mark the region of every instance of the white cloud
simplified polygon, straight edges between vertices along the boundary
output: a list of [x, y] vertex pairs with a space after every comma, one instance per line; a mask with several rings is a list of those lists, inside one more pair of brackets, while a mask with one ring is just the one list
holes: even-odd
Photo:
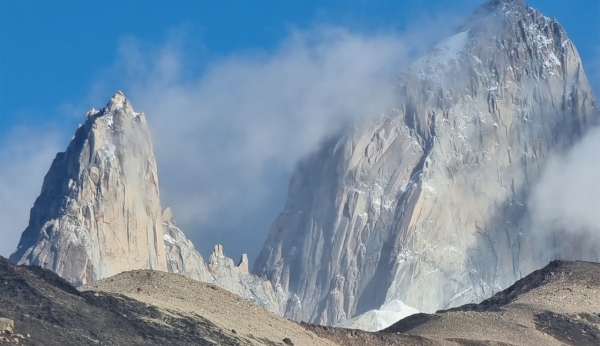
[[600, 149], [600, 128], [590, 129], [581, 141], [577, 143], [566, 154], [556, 154], [550, 158], [542, 174], [539, 182], [534, 188], [529, 205], [532, 215], [534, 231], [547, 234], [553, 231], [565, 232], [568, 236], [564, 241], [569, 241], [576, 248], [580, 249], [583, 258], [600, 260], [598, 251], [600, 244]]
[[123, 89], [136, 108], [146, 112], [153, 135], [158, 163], [163, 205], [172, 207], [177, 220], [205, 254], [217, 242], [223, 242], [228, 253], [238, 255], [243, 251], [255, 256], [266, 238], [269, 225], [283, 206], [289, 174], [300, 158], [317, 148], [318, 144], [346, 124], [379, 114], [394, 103], [393, 82], [398, 72], [425, 47], [431, 45], [442, 32], [431, 35], [417, 35], [415, 30], [405, 36], [387, 33], [361, 34], [338, 28], [321, 27], [306, 31], [294, 31], [272, 52], [256, 51], [240, 53], [218, 59], [209, 65], [199, 75], [192, 72], [195, 67], [186, 54], [182, 39], [172, 39], [162, 46], [153, 47], [129, 38], [122, 42], [113, 74], [122, 80]]
[[16, 127], [0, 143], [0, 160], [1, 164], [0, 175], [0, 218], [1, 222], [0, 231], [2, 238], [0, 242], [0, 255], [7, 257], [16, 249], [21, 234], [27, 226], [30, 209], [41, 190], [41, 184], [52, 160], [58, 151], [62, 149], [60, 146], [62, 134], [55, 130], [26, 127]]

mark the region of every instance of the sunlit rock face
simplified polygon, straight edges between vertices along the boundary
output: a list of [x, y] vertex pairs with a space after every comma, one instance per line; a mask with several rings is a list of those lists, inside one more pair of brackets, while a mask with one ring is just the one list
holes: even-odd
[[156, 164], [144, 114], [135, 112], [130, 103], [121, 92], [117, 92], [104, 109], [88, 111], [85, 124], [80, 125], [66, 151], [57, 155], [44, 179], [41, 193], [31, 210], [29, 225], [22, 235], [17, 251], [9, 258], [15, 263], [41, 266], [54, 271], [74, 285], [79, 285], [111, 276], [124, 271], [136, 269], [148, 269], [167, 270]]
[[586, 257], [575, 245], [560, 247], [560, 238], [555, 238], [556, 251], [550, 251], [529, 232], [526, 201], [550, 153], [567, 149], [582, 136], [597, 118], [596, 101], [585, 75], [577, 51], [560, 24], [517, 0], [495, 0], [483, 5], [449, 38], [435, 47], [401, 74], [397, 87], [397, 106], [367, 123], [358, 125], [323, 144], [321, 149], [299, 163], [291, 179], [286, 206], [274, 223], [254, 269], [255, 274], [267, 276], [275, 286], [282, 311], [288, 318], [333, 325], [396, 300], [419, 311], [430, 312], [484, 299], [557, 256]]

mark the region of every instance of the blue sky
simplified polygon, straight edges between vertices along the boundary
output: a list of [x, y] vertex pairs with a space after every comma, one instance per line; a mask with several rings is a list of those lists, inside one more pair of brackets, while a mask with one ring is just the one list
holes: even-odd
[[[482, 2], [472, 0], [450, 1], [329, 0], [318, 1], [180, 1], [176, 7], [165, 1], [62, 1], [0, 0], [0, 158], [8, 173], [4, 175], [6, 185], [12, 186], [0, 201], [14, 204], [14, 221], [7, 225], [21, 232], [27, 224], [27, 211], [39, 191], [43, 177], [55, 152], [64, 149], [86, 109], [102, 107], [115, 90], [123, 89], [127, 96], [134, 87], [118, 74], [129, 63], [156, 66], [149, 60], [176, 61], [177, 74], [182, 86], [188, 78], [227, 70], [224, 66], [254, 66], [266, 69], [261, 60], [286, 59], [285, 45], [295, 41], [294, 31], [308, 36], [318, 27], [339, 28], [351, 32], [352, 39], [344, 38], [335, 42], [362, 47], [389, 47], [385, 42], [394, 42], [390, 36], [416, 37], [425, 46], [451, 34], [454, 27]], [[232, 255], [238, 256], [242, 248], [229, 239], [239, 237], [238, 243], [253, 243], [248, 250], [254, 257], [265, 238], [268, 227], [284, 202], [288, 175], [282, 174], [272, 179], [273, 188], [264, 198], [276, 201], [247, 213], [245, 221], [222, 226], [215, 221], [200, 225], [190, 217], [185, 230], [205, 254], [215, 241], [230, 244]], [[548, 16], [557, 18], [577, 47], [596, 93], [600, 91], [600, 0], [531, 0], [527, 3]], [[133, 106], [150, 113], [154, 104], [133, 90]], [[18, 193], [22, 187], [24, 197], [17, 201], [5, 196]], [[243, 234], [230, 230], [242, 226], [250, 227]], [[179, 195], [166, 191], [167, 198], [176, 201]], [[219, 216], [237, 212], [223, 207]], [[140, 73], [152, 75], [154, 71], [146, 66]], [[8, 255], [8, 247], [0, 247], [0, 255]], [[288, 173], [290, 164], [275, 168]], [[196, 228], [211, 228], [210, 236]], [[280, 156], [274, 155], [263, 159], [277, 161]], [[227, 170], [229, 162], [221, 162], [221, 169]], [[159, 163], [159, 169], [168, 173], [169, 169]], [[147, 79], [136, 75], [138, 84]], [[142, 54], [140, 60], [133, 59], [134, 54]], [[164, 185], [170, 189], [168, 174]], [[264, 167], [259, 167], [256, 174], [260, 175]], [[245, 184], [256, 184], [251, 178]], [[411, 36], [406, 32], [420, 32]], [[194, 204], [195, 196], [187, 204]], [[387, 66], [388, 60], [379, 62]]]
[[[161, 43], [173, 28], [184, 26], [197, 43], [193, 52], [196, 59], [207, 62], [219, 56], [252, 49], [271, 49], [279, 43], [291, 28], [305, 28], [318, 23], [334, 24], [364, 30], [401, 30], [423, 17], [441, 11], [468, 14], [477, 7], [479, 1], [388, 1], [350, 0], [304, 1], [182, 1], [178, 7], [164, 1], [150, 3], [141, 1], [89, 1], [67, 0], [62, 1], [2, 0], [0, 4], [0, 74], [1, 78], [0, 111], [0, 134], [4, 134], [16, 123], [47, 118], [62, 103], [84, 98], [98, 74], [114, 61], [118, 42], [124, 36], [132, 36], [147, 42]], [[587, 69], [592, 70], [600, 45], [600, 31], [598, 20], [600, 13], [600, 2], [596, 0], [531, 0], [527, 2], [548, 16], [558, 18], [577, 47]], [[597, 91], [600, 83], [595, 81], [594, 86]]]

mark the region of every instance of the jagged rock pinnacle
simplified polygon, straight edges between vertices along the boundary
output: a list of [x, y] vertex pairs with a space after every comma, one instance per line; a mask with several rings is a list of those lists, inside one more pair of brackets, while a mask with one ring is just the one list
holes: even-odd
[[248, 273], [249, 271], [249, 263], [247, 254], [242, 254], [241, 258], [237, 266], [239, 269], [241, 273]]
[[[167, 270], [163, 238], [162, 217], [159, 196], [157, 170], [148, 129], [142, 113], [134, 113], [130, 103], [121, 92], [117, 92], [102, 111], [91, 110], [87, 114], [85, 124], [79, 127], [65, 152], [57, 154], [45, 179], [42, 190], [31, 211], [29, 224], [22, 236], [17, 250], [11, 257], [12, 261], [21, 264], [38, 265], [52, 270], [75, 285], [83, 284], [113, 275], [122, 271], [137, 269]], [[123, 131], [114, 131], [115, 127]]]
[[168, 271], [202, 281], [212, 283], [276, 313], [281, 313], [276, 295], [272, 285], [267, 279], [248, 273], [248, 257], [244, 254], [239, 264], [235, 266], [233, 260], [225, 256], [222, 245], [216, 244], [207, 265], [202, 257], [193, 244], [173, 222], [169, 216], [170, 208], [164, 211], [164, 238], [167, 256]]

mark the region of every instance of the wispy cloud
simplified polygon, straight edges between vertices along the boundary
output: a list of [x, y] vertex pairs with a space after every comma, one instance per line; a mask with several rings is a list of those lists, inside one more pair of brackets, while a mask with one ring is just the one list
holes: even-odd
[[559, 239], [565, 244], [558, 244], [557, 256], [561, 257], [561, 249], [579, 249], [580, 258], [591, 260], [600, 260], [598, 250], [600, 246], [600, 153], [600, 128], [595, 128], [590, 130], [569, 152], [552, 156], [545, 167], [539, 182], [535, 187], [529, 205], [532, 215], [534, 235], [548, 235], [554, 232], [565, 233], [567, 237]]
[[64, 136], [60, 131], [52, 128], [17, 127], [12, 130], [7, 137], [0, 141], [0, 197], [0, 218], [2, 222], [0, 226], [0, 233], [2, 237], [0, 244], [0, 255], [9, 256], [16, 248], [21, 234], [27, 225], [30, 209], [41, 190], [41, 183], [56, 153], [62, 149], [60, 145]]
[[[135, 104], [147, 111], [154, 137], [164, 204], [172, 206], [176, 217], [205, 252], [216, 242], [225, 242], [231, 254], [249, 250], [249, 242], [257, 250], [265, 239], [268, 226], [283, 203], [281, 190], [288, 185], [284, 182], [299, 158], [316, 149], [320, 142], [337, 130], [345, 122], [358, 120], [382, 112], [393, 101], [392, 79], [395, 73], [406, 61], [406, 46], [395, 37], [388, 35], [367, 36], [356, 35], [340, 29], [327, 28], [308, 33], [294, 33], [273, 53], [254, 53], [227, 57], [215, 63], [198, 79], [186, 80], [179, 51], [168, 45], [150, 55], [150, 61], [129, 62], [145, 56], [129, 41], [126, 49], [122, 49], [122, 59], [129, 65], [133, 64], [139, 77], [134, 78], [127, 90]], [[248, 219], [260, 219], [261, 230], [249, 229]], [[271, 204], [271, 198], [279, 199]], [[144, 65], [148, 70], [139, 70]]]
[[191, 77], [189, 60], [180, 39], [173, 39], [160, 47], [150, 46], [131, 38], [125, 39], [118, 50], [120, 54], [113, 73], [124, 78], [122, 85], [136, 108], [146, 111], [152, 129], [159, 168], [163, 205], [173, 207], [175, 216], [185, 230], [205, 253], [216, 242], [224, 243], [228, 252], [237, 255], [243, 251], [256, 255], [265, 238], [270, 224], [283, 205], [289, 174], [301, 157], [316, 149], [321, 142], [345, 124], [380, 114], [394, 101], [393, 84], [396, 74], [428, 46], [448, 33], [410, 31], [403, 35], [387, 33], [362, 34], [339, 28], [318, 27], [307, 31], [293, 31], [273, 52], [253, 51], [224, 57], [215, 61], [196, 77]]

